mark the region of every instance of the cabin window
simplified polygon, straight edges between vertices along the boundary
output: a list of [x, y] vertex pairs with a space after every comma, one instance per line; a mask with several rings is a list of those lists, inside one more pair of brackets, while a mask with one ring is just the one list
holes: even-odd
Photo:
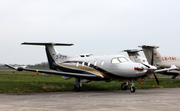
[[102, 65], [104, 65], [104, 61], [102, 59], [101, 64]]
[[76, 67], [80, 66], [79, 65], [79, 62], [77, 62]]
[[113, 58], [112, 60], [112, 64], [115, 64], [120, 63], [118, 59], [117, 58]]
[[95, 61], [94, 64], [95, 67], [97, 65], [97, 61]]
[[88, 66], [90, 66], [90, 62], [88, 62]]
[[120, 57], [118, 58], [120, 62], [124, 62], [128, 61], [128, 59], [124, 57]]
[[84, 64], [86, 63], [82, 62], [82, 66], [84, 66]]

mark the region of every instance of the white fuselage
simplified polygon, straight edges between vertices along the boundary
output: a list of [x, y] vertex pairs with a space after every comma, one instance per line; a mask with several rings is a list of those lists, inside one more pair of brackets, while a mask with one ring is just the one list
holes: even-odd
[[[99, 56], [81, 57], [75, 57], [69, 58], [65, 60], [64, 59], [63, 63], [61, 58], [59, 61], [57, 57], [57, 64], [61, 67], [57, 68], [62, 71], [66, 71], [82, 73], [89, 73], [98, 75], [104, 78], [111, 79], [109, 78], [120, 79], [127, 79], [139, 77], [145, 75], [145, 72], [148, 70], [136, 70], [133, 68], [137, 67], [141, 67], [145, 69], [146, 67], [143, 65], [139, 63], [135, 63], [130, 60], [124, 56], [120, 55], [111, 55], [107, 56]], [[65, 55], [64, 57], [66, 58]], [[59, 56], [60, 58], [60, 55]]]

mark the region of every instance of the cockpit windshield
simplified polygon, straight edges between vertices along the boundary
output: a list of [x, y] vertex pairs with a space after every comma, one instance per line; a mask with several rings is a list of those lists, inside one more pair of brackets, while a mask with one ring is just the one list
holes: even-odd
[[121, 62], [127, 62], [129, 60], [127, 58], [123, 57], [118, 57], [118, 60]]
[[125, 62], [129, 61], [127, 58], [123, 57], [116, 57], [118, 58], [113, 58], [111, 62], [113, 64], [115, 64]]

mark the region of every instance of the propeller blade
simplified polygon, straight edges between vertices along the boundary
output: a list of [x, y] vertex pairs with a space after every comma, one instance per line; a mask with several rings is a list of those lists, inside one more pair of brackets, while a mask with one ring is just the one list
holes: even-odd
[[141, 83], [142, 85], [144, 83], [148, 76], [148, 74]]
[[151, 67], [141, 62], [141, 64], [142, 64], [148, 68], [149, 68]]
[[153, 65], [154, 59], [154, 49], [152, 49], [152, 56], [151, 61], [151, 65]]
[[158, 85], [159, 85], [159, 82], [157, 77], [154, 72], [154, 76]]

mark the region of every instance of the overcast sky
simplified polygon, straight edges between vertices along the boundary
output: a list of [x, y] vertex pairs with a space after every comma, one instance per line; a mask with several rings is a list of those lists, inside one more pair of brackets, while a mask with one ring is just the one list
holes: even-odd
[[[159, 50], [163, 55], [180, 56], [180, 0], [1, 0], [0, 3], [0, 63], [7, 63], [12, 64], [16, 63], [21, 64], [33, 64], [47, 61], [45, 51], [43, 46], [25, 46], [20, 44], [23, 42], [50, 42], [69, 43], [73, 43], [75, 46], [67, 47], [56, 47], [59, 53], [71, 55], [76, 55], [82, 53], [92, 53], [96, 55], [122, 54], [127, 56], [127, 54], [119, 51], [126, 49], [136, 49], [138, 45], [148, 44], [149, 45], [158, 45], [160, 46]], [[141, 56], [145, 56], [142, 52]]]

